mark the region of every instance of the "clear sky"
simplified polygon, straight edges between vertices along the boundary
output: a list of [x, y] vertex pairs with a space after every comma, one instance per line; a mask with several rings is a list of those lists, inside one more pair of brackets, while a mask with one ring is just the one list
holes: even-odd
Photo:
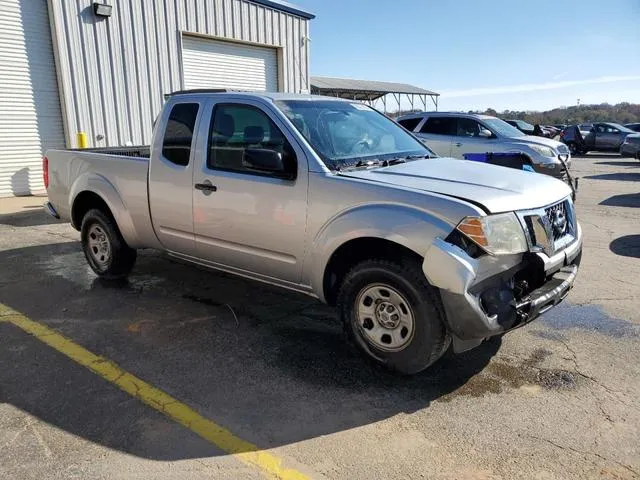
[[625, 101], [640, 103], [640, 0], [291, 0], [295, 4], [317, 14], [310, 27], [311, 75], [404, 82], [440, 92], [440, 110], [494, 109], [541, 110], [576, 104], [578, 97], [582, 104]]

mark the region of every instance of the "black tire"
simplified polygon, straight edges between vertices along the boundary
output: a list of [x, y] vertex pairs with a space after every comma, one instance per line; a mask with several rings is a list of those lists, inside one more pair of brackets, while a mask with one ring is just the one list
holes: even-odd
[[[419, 265], [413, 262], [402, 265], [395, 262], [384, 260], [367, 260], [357, 265], [348, 272], [341, 284], [337, 299], [337, 308], [348, 337], [366, 357], [393, 370], [405, 374], [414, 374], [426, 369], [441, 357], [450, 345], [451, 340], [444, 322], [444, 314], [437, 291], [427, 281]], [[412, 334], [400, 351], [384, 351], [366, 337], [364, 331], [365, 323], [359, 324], [358, 303], [369, 287], [382, 284], [391, 287], [405, 299], [414, 318]]]
[[567, 143], [567, 145], [572, 156], [575, 155], [580, 154], [580, 150], [575, 142], [571, 142]]
[[[81, 238], [84, 254], [91, 268], [98, 276], [110, 280], [116, 280], [126, 277], [134, 266], [137, 256], [137, 252], [126, 244], [114, 220], [102, 211], [97, 209], [87, 211], [82, 221]], [[108, 243], [108, 254], [100, 256], [100, 252], [95, 245], [97, 231], [104, 239], [100, 240], [103, 244]]]

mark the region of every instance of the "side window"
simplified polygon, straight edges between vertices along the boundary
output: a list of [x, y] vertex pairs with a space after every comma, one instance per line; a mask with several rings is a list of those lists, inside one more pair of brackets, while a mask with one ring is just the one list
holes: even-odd
[[596, 128], [597, 133], [605, 133], [605, 126], [601, 125], [597, 125]]
[[245, 159], [248, 150], [270, 150], [281, 154], [286, 172], [294, 173], [296, 168], [294, 151], [284, 135], [271, 119], [260, 109], [248, 105], [234, 104], [220, 104], [215, 106], [210, 126], [209, 145], [207, 163], [207, 168], [241, 172], [255, 174], [259, 173], [251, 168]]
[[409, 118], [411, 119], [407, 119], [399, 120], [398, 123], [408, 130], [412, 132], [413, 132], [418, 125], [422, 120], [422, 118]]
[[422, 127], [420, 131], [422, 133], [427, 133], [445, 135], [456, 135], [456, 117], [430, 117]]
[[481, 127], [479, 123], [475, 120], [466, 118], [457, 118], [457, 136], [470, 137], [478, 137]]
[[199, 104], [195, 103], [180, 103], [174, 105], [170, 113], [164, 136], [162, 150], [162, 155], [168, 160], [176, 165], [187, 166], [189, 162], [195, 124], [199, 108]]

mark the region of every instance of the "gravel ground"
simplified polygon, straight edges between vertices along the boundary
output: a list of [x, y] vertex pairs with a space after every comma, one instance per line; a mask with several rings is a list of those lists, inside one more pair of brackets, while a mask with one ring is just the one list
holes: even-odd
[[[152, 252], [143, 252], [129, 281], [114, 286], [98, 280], [89, 270], [80, 250], [77, 231], [40, 213], [41, 199], [0, 200], [0, 302], [50, 327], [173, 396], [239, 436], [280, 457], [312, 478], [359, 479], [417, 478], [438, 479], [640, 479], [640, 281], [640, 162], [614, 155], [575, 158], [573, 172], [581, 178], [577, 212], [585, 233], [583, 262], [576, 286], [566, 302], [531, 324], [460, 356], [447, 356], [427, 372], [410, 378], [398, 377], [367, 365], [344, 344], [333, 311], [304, 297], [178, 263]], [[261, 478], [260, 472], [247, 466], [12, 325], [0, 322], [0, 478], [22, 479], [39, 478]]]

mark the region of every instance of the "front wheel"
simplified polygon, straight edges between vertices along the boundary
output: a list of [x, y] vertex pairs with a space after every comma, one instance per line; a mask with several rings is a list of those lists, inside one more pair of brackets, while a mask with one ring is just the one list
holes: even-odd
[[404, 265], [384, 260], [367, 260], [355, 266], [346, 276], [342, 283], [338, 296], [338, 310], [348, 336], [368, 358], [404, 374], [414, 374], [427, 368], [444, 354], [450, 343], [450, 338], [444, 323], [444, 317], [436, 290], [427, 281], [418, 265], [413, 263]]
[[137, 257], [136, 251], [128, 246], [122, 236], [114, 220], [98, 209], [92, 209], [87, 212], [82, 221], [81, 238], [83, 249], [87, 261], [94, 272], [101, 277], [108, 279], [119, 279], [127, 276], [133, 267]]

